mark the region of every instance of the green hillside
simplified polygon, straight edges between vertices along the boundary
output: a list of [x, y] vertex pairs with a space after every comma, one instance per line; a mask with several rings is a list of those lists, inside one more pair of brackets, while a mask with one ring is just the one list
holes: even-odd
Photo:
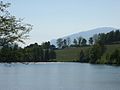
[[[58, 62], [62, 62], [60, 61], [65, 62], [70, 62], [79, 60], [79, 54], [82, 48], [83, 52], [84, 51], [90, 48], [90, 46], [88, 47], [82, 47], [74, 48], [76, 47], [72, 48], [67, 48], [60, 50], [56, 50], [56, 61]], [[106, 48], [105, 52], [101, 58], [102, 58], [103, 61], [105, 57], [108, 52], [109, 54], [113, 52], [115, 49], [119, 49], [120, 51], [120, 44], [115, 44], [113, 45], [107, 45], [105, 46]]]

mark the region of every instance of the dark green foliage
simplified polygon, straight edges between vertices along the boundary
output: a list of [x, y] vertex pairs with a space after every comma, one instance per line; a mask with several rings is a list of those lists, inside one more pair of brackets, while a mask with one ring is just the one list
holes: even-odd
[[93, 42], [94, 44], [97, 43], [98, 39], [98, 34], [94, 34], [92, 38], [93, 38]]
[[45, 50], [44, 51], [44, 60], [43, 58], [44, 62], [45, 62], [49, 61], [50, 57], [49, 56], [49, 50], [47, 49]]
[[90, 61], [88, 62], [93, 63], [98, 63], [98, 61], [101, 57], [104, 52], [105, 48], [103, 47], [105, 46], [98, 43], [94, 45], [93, 45], [90, 50], [89, 53], [89, 57]]
[[86, 45], [87, 41], [84, 37], [81, 42], [81, 45], [84, 46]]
[[49, 49], [50, 47], [50, 42], [49, 41], [47, 42], [42, 43], [42, 48], [45, 49]]
[[93, 44], [89, 50], [85, 50], [87, 51], [83, 53], [83, 51], [80, 52], [80, 59], [81, 57], [82, 54], [82, 61], [80, 60], [80, 62], [85, 62], [94, 63], [99, 63], [99, 61], [101, 58], [101, 57], [103, 54], [105, 50], [105, 48], [103, 44], [101, 43], [96, 43], [94, 46]]
[[78, 44], [76, 39], [75, 38], [73, 42], [76, 47], [77, 45]]
[[[92, 44], [93, 42], [92, 36], [89, 40], [89, 42], [92, 46], [91, 47], [88, 51], [90, 53], [84, 52], [84, 54], [81, 50], [80, 54], [80, 58], [83, 58], [79, 61], [82, 62], [86, 62], [86, 60], [90, 63], [96, 64], [97, 63], [113, 64], [120, 65], [120, 51], [118, 50], [113, 51], [115, 52], [110, 53], [110, 52], [105, 54], [104, 57], [106, 58], [101, 58], [105, 52], [106, 50], [105, 46], [104, 45], [108, 44], [119, 43], [120, 41], [120, 31], [118, 30], [114, 31], [112, 31], [106, 34], [104, 33], [98, 34], [98, 36], [95, 36], [93, 37], [95, 41], [93, 46]], [[87, 58], [84, 57], [88, 56]], [[85, 55], [86, 53], [86, 56]]]
[[56, 48], [56, 46], [54, 45], [50, 45], [50, 49], [55, 50]]
[[69, 47], [71, 43], [71, 41], [70, 37], [67, 37], [66, 40], [68, 48]]
[[40, 48], [37, 44], [37, 46], [33, 47], [32, 53], [33, 53], [34, 62], [39, 62], [42, 57], [41, 58], [41, 53], [43, 53], [41, 50], [41, 46]]
[[59, 49], [63, 49], [69, 47], [71, 43], [71, 41], [69, 37], [65, 39], [59, 38], [57, 40], [57, 42], [56, 42]]
[[63, 44], [63, 42], [62, 38], [58, 38], [60, 39], [57, 39], [57, 44], [58, 48], [62, 48]]
[[63, 41], [63, 46], [65, 46], [66, 48], [67, 44], [67, 40], [65, 38]]
[[83, 38], [81, 37], [79, 37], [78, 40], [78, 45], [81, 46], [81, 43]]
[[[109, 52], [109, 53], [104, 54], [105, 52], [106, 51], [105, 47], [100, 45], [101, 44], [97, 44], [91, 47], [91, 48], [86, 50], [86, 52], [84, 51], [83, 53], [83, 50], [81, 50], [79, 58], [80, 58], [80, 62], [83, 63], [90, 62], [88, 63], [97, 64], [109, 64], [120, 65], [120, 50], [119, 49], [115, 49], [113, 52]], [[103, 54], [106, 56], [104, 56], [105, 58], [105, 60], [103, 60], [103, 58], [100, 58], [104, 55]]]
[[50, 50], [49, 53], [49, 58], [52, 59], [56, 59], [56, 54], [54, 50]]
[[89, 39], [89, 44], [92, 45], [93, 45], [93, 38], [91, 36]]
[[67, 39], [64, 39], [63, 42], [62, 49], [65, 48], [69, 47], [68, 46], [67, 41]]
[[108, 44], [119, 43], [120, 39], [120, 30], [115, 30], [117, 31], [112, 31], [106, 34], [102, 33], [98, 35], [98, 41], [104, 44]]
[[87, 44], [87, 40], [85, 38], [79, 37], [78, 39], [74, 39], [73, 41], [73, 45], [70, 45], [70, 47], [77, 47], [86, 46]]
[[113, 52], [112, 53], [109, 57], [108, 64], [113, 64], [120, 65], [120, 50], [117, 49]]
[[79, 55], [80, 59], [79, 57], [81, 63], [84, 62], [86, 62], [86, 58], [84, 53], [82, 49], [80, 52], [80, 57]]
[[16, 48], [16, 46], [13, 46], [11, 47], [7, 45], [3, 47], [0, 51], [0, 62], [10, 62], [15, 61], [13, 62], [18, 61], [22, 60], [21, 59], [22, 54], [20, 50], [22, 48]]
[[56, 52], [55, 54], [54, 49], [51, 49], [51, 45], [49, 43], [48, 45], [48, 41], [47, 43], [46, 41], [44, 45], [38, 45], [37, 43], [33, 44], [32, 44], [28, 46], [23, 49], [19, 47], [17, 46], [19, 45], [14, 44], [16, 45], [8, 45], [4, 46], [1, 50], [0, 48], [0, 62], [46, 62], [50, 60], [52, 61], [52, 60], [56, 58]]

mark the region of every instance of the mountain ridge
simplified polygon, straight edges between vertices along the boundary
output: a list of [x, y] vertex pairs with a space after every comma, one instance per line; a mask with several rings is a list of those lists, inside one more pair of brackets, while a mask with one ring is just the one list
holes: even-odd
[[[116, 30], [116, 28], [110, 27], [98, 27], [100, 28], [96, 28], [85, 31], [83, 31], [69, 35], [62, 37], [59, 38], [65, 39], [69, 37], [71, 41], [72, 44], [73, 40], [81, 36], [82, 37], [86, 39], [87, 40], [95, 34], [104, 33], [111, 32], [109, 31]], [[51, 43], [52, 44], [56, 46], [57, 46], [56, 41], [58, 38], [57, 39], [53, 39], [50, 41]]]

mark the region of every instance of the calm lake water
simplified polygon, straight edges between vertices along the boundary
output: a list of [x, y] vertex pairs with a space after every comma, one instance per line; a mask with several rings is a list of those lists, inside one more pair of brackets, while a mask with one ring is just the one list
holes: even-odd
[[89, 64], [73, 63], [40, 63], [38, 64], [31, 64], [27, 65], [23, 64], [0, 64], [0, 90], [120, 90], [120, 67], [111, 66], [103, 65], [93, 65]]

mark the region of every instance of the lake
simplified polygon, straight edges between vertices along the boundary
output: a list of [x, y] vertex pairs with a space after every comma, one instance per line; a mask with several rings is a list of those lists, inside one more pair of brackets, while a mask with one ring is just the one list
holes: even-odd
[[40, 63], [34, 64], [32, 63], [27, 65], [18, 63], [16, 64], [0, 64], [0, 90], [120, 90], [120, 67], [104, 65], [93, 65], [89, 64], [73, 63]]

